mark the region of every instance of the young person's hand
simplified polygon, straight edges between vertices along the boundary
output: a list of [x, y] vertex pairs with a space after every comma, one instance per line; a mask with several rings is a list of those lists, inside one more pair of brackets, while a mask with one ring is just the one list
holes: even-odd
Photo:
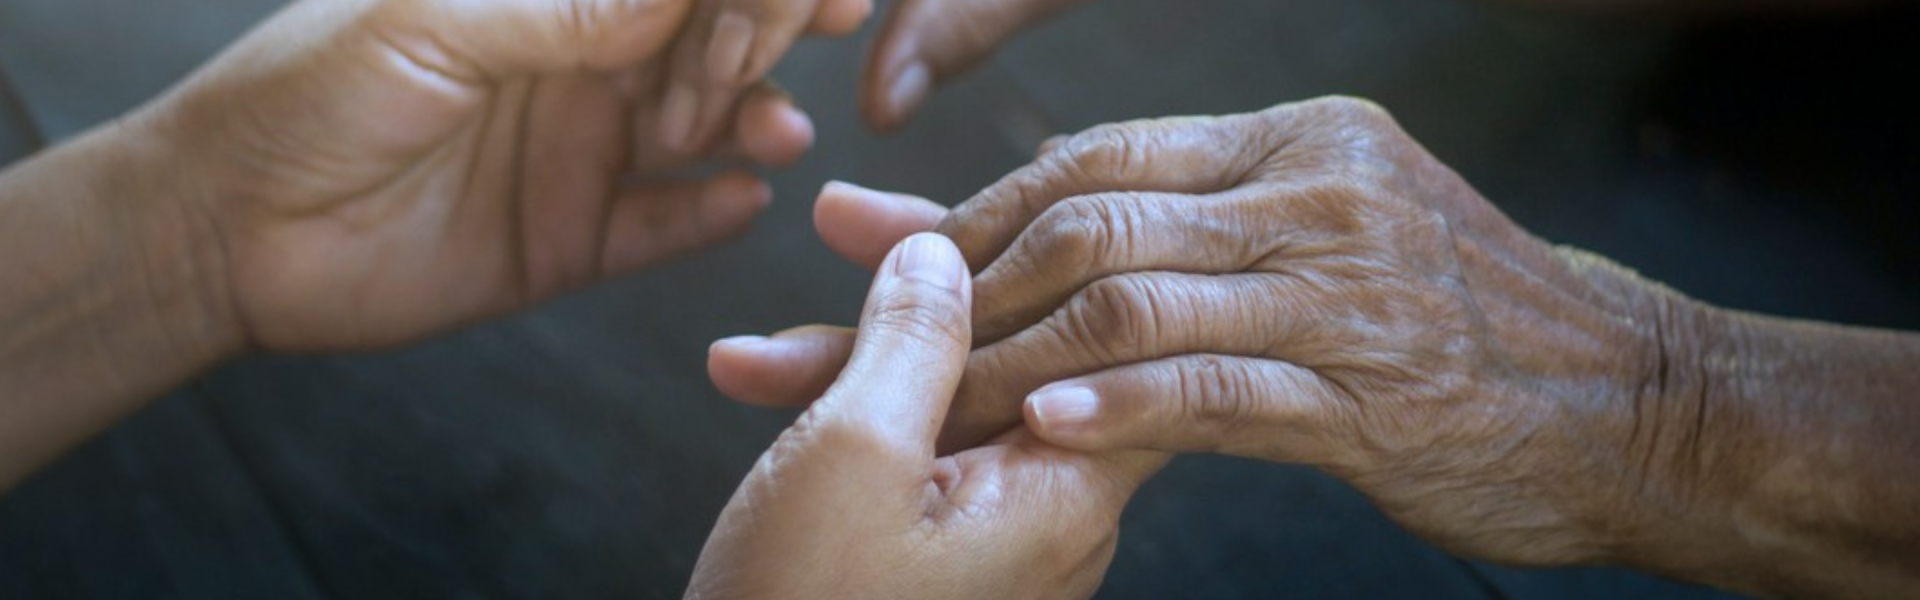
[[1165, 456], [1151, 452], [1077, 453], [1047, 445], [1023, 431], [1010, 432], [984, 446], [937, 458], [933, 445], [964, 367], [970, 342], [970, 280], [962, 256], [944, 236], [924, 234], [908, 238], [880, 265], [849, 360], [835, 383], [761, 458], [724, 511], [701, 556], [687, 597], [723, 599], [770, 598], [1069, 598], [1090, 596], [1102, 579], [1115, 547], [1119, 514], [1138, 485], [1164, 464]]
[[1087, 0], [900, 0], [894, 6], [867, 57], [860, 95], [863, 115], [871, 127], [884, 130], [899, 127], [924, 103], [934, 87], [962, 74], [990, 56], [1016, 34]]
[[743, 95], [758, 86], [794, 43], [804, 35], [841, 36], [857, 30], [872, 10], [872, 0], [694, 0], [691, 16], [668, 52], [668, 82], [661, 91], [657, 143], [685, 152], [699, 152], [710, 146], [718, 134], [724, 133], [726, 118], [733, 114]]
[[659, 143], [659, 93], [667, 68], [659, 57], [688, 15], [689, 0], [363, 0], [302, 2], [287, 8], [137, 118], [143, 128], [177, 147], [173, 163], [194, 186], [187, 207], [222, 251], [205, 271], [221, 279], [226, 307], [249, 344], [270, 349], [302, 351], [374, 348], [398, 343], [530, 305], [561, 291], [651, 265], [741, 232], [770, 199], [766, 184], [743, 170], [697, 180], [674, 180], [666, 176], [693, 163], [720, 157], [774, 165], [794, 161], [812, 141], [811, 124], [780, 92], [756, 87], [726, 114], [725, 143], [693, 155]]

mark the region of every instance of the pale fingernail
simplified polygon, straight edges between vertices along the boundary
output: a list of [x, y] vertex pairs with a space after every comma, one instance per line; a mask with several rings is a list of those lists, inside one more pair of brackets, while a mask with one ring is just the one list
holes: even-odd
[[875, 191], [859, 185], [837, 180], [830, 180], [823, 187], [821, 191], [822, 195], [833, 194], [839, 195], [862, 196], [871, 196], [875, 194]]
[[770, 340], [766, 336], [746, 335], [726, 338], [714, 341], [709, 348], [709, 353], [725, 350], [749, 350], [763, 346]]
[[735, 84], [743, 75], [754, 38], [756, 26], [752, 19], [738, 12], [728, 10], [722, 12], [716, 20], [706, 55], [706, 71], [710, 82], [728, 85]]
[[925, 63], [914, 62], [897, 72], [888, 93], [888, 101], [890, 110], [896, 118], [903, 118], [921, 103], [929, 91], [931, 84], [931, 74]]
[[1057, 431], [1071, 429], [1083, 426], [1090, 422], [1099, 410], [1099, 396], [1090, 388], [1077, 385], [1051, 386], [1035, 391], [1027, 399], [1040, 426], [1044, 429]]
[[939, 234], [922, 233], [913, 235], [905, 241], [895, 266], [895, 273], [902, 277], [917, 280], [951, 290], [959, 290], [964, 269], [962, 258], [955, 247]]
[[667, 93], [662, 105], [660, 127], [661, 141], [667, 148], [680, 149], [685, 146], [695, 124], [696, 112], [698, 108], [698, 98], [695, 90], [683, 83], [674, 83]]

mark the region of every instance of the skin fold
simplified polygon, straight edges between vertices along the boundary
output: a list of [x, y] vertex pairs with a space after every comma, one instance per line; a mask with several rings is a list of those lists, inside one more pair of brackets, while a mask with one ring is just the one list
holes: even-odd
[[[1070, 137], [936, 221], [926, 201], [836, 184], [824, 192], [815, 216], [828, 245], [864, 262], [884, 236], [837, 221], [844, 214], [891, 214], [896, 236], [918, 225], [950, 234], [975, 269], [974, 348], [941, 436], [943, 450], [1023, 429], [1061, 447], [1222, 453], [1319, 467], [1354, 484], [1408, 529], [1458, 554], [1521, 565], [1618, 564], [1764, 596], [1900, 598], [1920, 590], [1920, 488], [1904, 475], [1920, 468], [1919, 410], [1910, 397], [1920, 386], [1920, 336], [1743, 314], [1704, 305], [1590, 253], [1545, 243], [1519, 228], [1404, 133], [1382, 109], [1360, 100], [1329, 98], [1228, 117], [1161, 119], [1104, 126]], [[841, 363], [831, 329], [815, 327], [771, 338], [736, 341], [714, 348], [710, 369], [723, 391], [745, 366], [799, 391], [819, 385], [821, 366]], [[763, 405], [806, 401], [802, 393], [752, 398]], [[785, 352], [779, 364], [759, 360], [767, 352]]]

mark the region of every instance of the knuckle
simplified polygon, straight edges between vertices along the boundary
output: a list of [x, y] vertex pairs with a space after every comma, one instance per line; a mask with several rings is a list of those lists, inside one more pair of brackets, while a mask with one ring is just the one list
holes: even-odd
[[1174, 368], [1173, 383], [1179, 399], [1168, 408], [1176, 413], [1168, 416], [1169, 421], [1187, 423], [1193, 428], [1195, 450], [1216, 451], [1232, 447], [1245, 431], [1258, 425], [1255, 421], [1262, 415], [1261, 396], [1252, 379], [1241, 367], [1230, 364], [1221, 357], [1208, 355], [1185, 360]]
[[1069, 304], [1067, 332], [1081, 347], [1095, 354], [1097, 358], [1110, 362], [1120, 360], [1124, 354], [1136, 353], [1157, 346], [1161, 331], [1159, 304], [1156, 287], [1145, 276], [1124, 276], [1103, 279], [1090, 284]]
[[1325, 113], [1347, 122], [1374, 125], [1389, 123], [1393, 121], [1390, 112], [1377, 103], [1367, 99], [1351, 96], [1328, 96], [1308, 102], [1313, 106]]
[[1088, 179], [1095, 180], [1114, 178], [1124, 179], [1135, 173], [1148, 162], [1145, 156], [1148, 145], [1141, 140], [1142, 134], [1137, 123], [1102, 125], [1067, 140], [1058, 156], [1063, 160], [1063, 166]]
[[906, 440], [894, 435], [864, 419], [823, 419], [810, 430], [810, 443], [824, 454], [845, 457], [864, 457], [868, 459], [884, 460], [889, 458], [914, 456], [919, 449]]
[[1257, 412], [1257, 401], [1249, 377], [1242, 369], [1217, 356], [1204, 356], [1189, 360], [1177, 370], [1183, 416], [1193, 422], [1214, 424], [1232, 429], [1255, 418]]
[[1030, 234], [1036, 247], [1036, 252], [1053, 260], [1084, 266], [1110, 265], [1124, 262], [1134, 246], [1132, 239], [1140, 227], [1138, 211], [1133, 209], [1137, 199], [1130, 194], [1107, 194], [1074, 198], [1050, 207], [1035, 223]]

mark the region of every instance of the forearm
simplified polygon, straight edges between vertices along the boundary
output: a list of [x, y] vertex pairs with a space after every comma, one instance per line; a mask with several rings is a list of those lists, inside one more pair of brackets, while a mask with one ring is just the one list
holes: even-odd
[[228, 318], [216, 237], [205, 235], [205, 224], [190, 201], [195, 182], [147, 121], [129, 121], [109, 125], [0, 173], [0, 306], [0, 490], [11, 487], [40, 466], [144, 405], [147, 401], [241, 348], [242, 335]]
[[1673, 483], [1664, 489], [1686, 491], [1661, 499], [1684, 523], [1630, 545], [1627, 561], [1748, 592], [1789, 597], [1908, 597], [1920, 592], [1920, 455], [1920, 402], [1920, 335], [1795, 321], [1702, 307], [1691, 339], [1677, 340], [1681, 351], [1670, 353], [1671, 375], [1660, 409], [1642, 410], [1669, 420], [1668, 468], [1655, 475]]

